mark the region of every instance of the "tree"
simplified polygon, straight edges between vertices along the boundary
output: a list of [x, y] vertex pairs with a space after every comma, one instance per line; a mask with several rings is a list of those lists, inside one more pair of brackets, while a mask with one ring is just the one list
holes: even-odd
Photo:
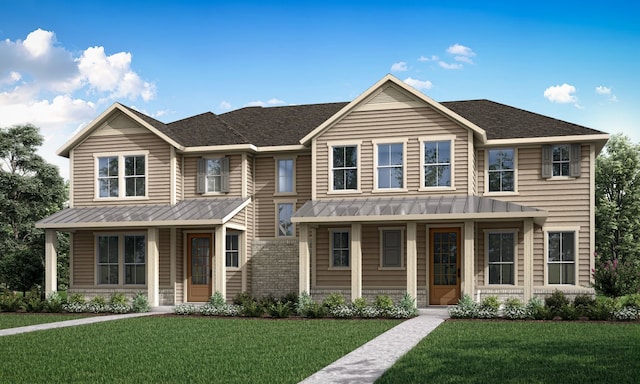
[[[0, 128], [0, 283], [10, 289], [26, 291], [35, 286], [42, 286], [44, 279], [44, 231], [35, 227], [35, 222], [62, 209], [67, 197], [67, 192], [64, 181], [55, 166], [48, 163], [36, 153], [38, 147], [44, 142], [37, 127], [30, 125], [20, 125], [7, 128]], [[61, 255], [63, 259], [67, 256]]]
[[603, 153], [596, 160], [595, 180], [596, 252], [595, 287], [599, 292], [612, 296], [616, 296], [639, 292], [640, 288], [640, 146], [631, 143], [629, 137], [619, 134], [611, 137], [607, 144]]

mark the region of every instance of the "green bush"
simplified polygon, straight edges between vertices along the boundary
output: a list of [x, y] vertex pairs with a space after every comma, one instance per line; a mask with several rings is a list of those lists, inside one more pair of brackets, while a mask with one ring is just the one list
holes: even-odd
[[513, 320], [524, 319], [528, 317], [528, 314], [524, 304], [520, 299], [516, 298], [509, 298], [504, 302], [503, 316], [508, 319]]
[[114, 292], [111, 296], [109, 302], [110, 305], [127, 305], [128, 300], [127, 299], [124, 293], [118, 292]]
[[323, 300], [322, 305], [328, 309], [331, 309], [335, 307], [342, 306], [346, 305], [346, 301], [344, 297], [341, 293], [331, 293]]
[[70, 304], [84, 304], [86, 301], [84, 295], [80, 293], [72, 293], [72, 294], [68, 296], [68, 298], [67, 302]]
[[222, 296], [221, 292], [217, 291], [210, 297], [209, 303], [215, 307], [219, 307], [223, 306], [226, 302], [225, 298]]
[[632, 307], [636, 309], [640, 310], [640, 294], [635, 293], [637, 294], [632, 294], [620, 297], [620, 305], [623, 307]]
[[233, 304], [238, 305], [243, 305], [245, 302], [250, 301], [256, 301], [254, 297], [248, 292], [244, 291], [246, 292], [240, 292], [236, 294], [233, 300]]
[[405, 292], [402, 297], [398, 304], [398, 307], [405, 313], [409, 315], [408, 317], [412, 317], [417, 315], [418, 313], [417, 307], [415, 301], [415, 299], [407, 292]]
[[242, 312], [245, 316], [254, 317], [261, 317], [265, 312], [265, 308], [261, 305], [258, 303], [254, 301], [247, 301], [249, 302], [245, 302], [242, 306]]
[[283, 296], [280, 301], [289, 303], [292, 309], [294, 307], [298, 300], [298, 296], [297, 292], [293, 292], [293, 291]]
[[4, 289], [0, 296], [0, 312], [15, 312], [21, 309], [23, 305], [22, 297], [18, 296], [14, 292]]
[[35, 288], [29, 291], [23, 299], [23, 309], [29, 312], [42, 312], [45, 308], [45, 303], [41, 299], [41, 292]]
[[545, 305], [551, 314], [552, 317], [561, 316], [565, 306], [570, 306], [570, 300], [566, 297], [562, 291], [555, 289], [552, 295], [545, 298]]
[[527, 314], [530, 319], [539, 320], [547, 320], [552, 318], [551, 313], [544, 305], [541, 299], [537, 297], [532, 297], [527, 304], [526, 308]]
[[150, 306], [146, 295], [142, 292], [137, 292], [134, 296], [132, 300], [132, 303], [131, 308], [133, 312], [141, 313], [144, 312], [149, 312], [150, 308]]
[[479, 306], [469, 295], [465, 294], [459, 299], [458, 304], [454, 306], [449, 308], [449, 313], [452, 318], [473, 318], [477, 317]]
[[278, 318], [288, 318], [291, 313], [291, 308], [289, 302], [277, 301], [276, 303], [271, 305], [268, 310], [268, 312], [271, 317]]
[[575, 309], [578, 318], [583, 317], [589, 317], [593, 310], [596, 304], [596, 300], [590, 295], [586, 294], [579, 294], [574, 299], [573, 305]]
[[273, 305], [274, 305], [279, 301], [273, 294], [271, 294], [262, 297], [257, 301], [259, 305], [263, 306], [265, 309], [269, 308]]
[[54, 291], [47, 296], [46, 301], [46, 308], [48, 312], [57, 313], [62, 312], [63, 308], [63, 304], [65, 304], [62, 298], [58, 292]]
[[351, 305], [353, 309], [353, 315], [355, 316], [359, 316], [363, 317], [363, 313], [364, 309], [369, 305], [366, 299], [367, 298], [361, 297], [354, 299]]
[[375, 297], [374, 302], [374, 307], [382, 311], [390, 311], [394, 306], [393, 300], [388, 296], [386, 295], [379, 295]]
[[296, 313], [300, 316], [304, 317], [308, 317], [310, 309], [314, 303], [313, 298], [304, 290], [299, 296], [297, 302], [295, 306]]
[[307, 313], [307, 317], [312, 318], [322, 318], [326, 316], [327, 315], [327, 311], [326, 307], [314, 302], [309, 307]]

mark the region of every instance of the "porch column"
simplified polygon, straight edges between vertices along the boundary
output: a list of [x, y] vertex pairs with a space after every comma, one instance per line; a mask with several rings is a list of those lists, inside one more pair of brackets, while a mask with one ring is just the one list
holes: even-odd
[[417, 304], [417, 228], [416, 222], [409, 222], [407, 225], [407, 261], [406, 265], [407, 281], [407, 292], [412, 298], [416, 300], [416, 306]]
[[524, 222], [524, 301], [527, 302], [533, 297], [533, 262], [534, 230], [533, 219], [526, 219]]
[[57, 232], [54, 230], [46, 230], [45, 235], [45, 293], [48, 295], [57, 290], [57, 253], [56, 249], [57, 245]]
[[308, 224], [300, 224], [299, 227], [299, 294], [306, 292], [310, 294], [310, 263], [309, 240], [309, 228]]
[[362, 296], [362, 256], [361, 247], [362, 227], [362, 223], [353, 223], [351, 226], [351, 259], [350, 263], [351, 269], [351, 302]]
[[221, 293], [222, 297], [226, 299], [226, 267], [225, 263], [226, 243], [226, 225], [220, 225], [215, 231], [215, 237], [214, 241], [215, 245], [214, 268], [215, 272], [214, 273], [215, 277], [212, 295], [217, 291]]
[[147, 238], [147, 277], [148, 299], [151, 307], [156, 307], [160, 305], [159, 298], [159, 228], [149, 228]]
[[475, 247], [474, 240], [475, 236], [474, 229], [474, 221], [466, 221], [464, 224], [464, 235], [463, 255], [462, 294], [466, 294], [472, 297], [474, 296], [474, 290], [473, 271], [475, 256]]

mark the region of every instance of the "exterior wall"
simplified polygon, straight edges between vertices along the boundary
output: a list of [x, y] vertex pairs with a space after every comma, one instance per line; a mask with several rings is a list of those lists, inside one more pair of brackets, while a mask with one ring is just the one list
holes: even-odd
[[[238, 154], [208, 154], [201, 156], [186, 156], [183, 158], [184, 166], [184, 174], [183, 178], [184, 188], [184, 199], [204, 197], [210, 197], [214, 198], [218, 196], [232, 197], [241, 196], [242, 192], [242, 155]], [[227, 193], [205, 195], [197, 193], [197, 163], [199, 159], [208, 157], [212, 158], [221, 157], [229, 157], [229, 192]]]
[[[435, 194], [468, 194], [468, 173], [468, 153], [469, 148], [468, 129], [461, 127], [429, 107], [397, 109], [354, 111], [321, 135], [314, 142], [316, 157], [316, 198], [333, 198], [346, 195], [328, 191], [330, 187], [330, 160], [328, 142], [335, 141], [350, 142], [361, 142], [358, 167], [361, 183], [360, 187], [362, 194], [357, 197], [374, 196], [397, 196]], [[436, 137], [442, 135], [452, 135], [456, 137], [454, 145], [455, 156], [453, 160], [455, 173], [452, 177], [455, 185], [455, 190], [418, 191], [421, 185], [420, 175], [421, 163], [420, 155], [421, 137]], [[376, 166], [374, 162], [374, 145], [371, 139], [390, 139], [388, 138], [408, 139], [406, 147], [406, 168], [407, 192], [380, 192], [372, 193]]]
[[251, 290], [253, 295], [259, 297], [268, 295], [281, 296], [298, 291], [298, 279], [299, 253], [298, 240], [294, 238], [286, 239], [257, 239], [253, 241], [253, 247], [254, 253], [252, 257], [252, 263], [253, 277]]
[[180, 201], [183, 200], [183, 180], [184, 176], [182, 172], [183, 161], [183, 157], [180, 155], [176, 155], [176, 201]]
[[176, 251], [175, 255], [176, 259], [176, 263], [175, 267], [176, 271], [176, 277], [174, 294], [175, 300], [175, 304], [181, 304], [184, 300], [184, 291], [185, 293], [184, 281], [186, 272], [184, 267], [185, 263], [185, 259], [184, 255], [186, 251], [184, 248], [183, 231], [182, 229], [176, 229]]
[[71, 289], [82, 286], [93, 286], [95, 283], [95, 261], [94, 238], [93, 232], [89, 231], [79, 231], [74, 234], [72, 247], [73, 247], [72, 273], [70, 288]]
[[159, 230], [159, 287], [164, 288], [171, 288], [171, 277], [170, 273], [171, 269], [170, 246], [170, 230], [164, 228]]

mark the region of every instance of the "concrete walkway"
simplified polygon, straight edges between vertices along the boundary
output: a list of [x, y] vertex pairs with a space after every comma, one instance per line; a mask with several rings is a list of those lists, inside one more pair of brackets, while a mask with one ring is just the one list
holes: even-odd
[[402, 323], [358, 348], [302, 381], [303, 384], [318, 384], [337, 383], [342, 384], [355, 383], [360, 384], [373, 383], [403, 355], [415, 346], [421, 340], [449, 317], [447, 307], [431, 307], [419, 310], [419, 316]]

